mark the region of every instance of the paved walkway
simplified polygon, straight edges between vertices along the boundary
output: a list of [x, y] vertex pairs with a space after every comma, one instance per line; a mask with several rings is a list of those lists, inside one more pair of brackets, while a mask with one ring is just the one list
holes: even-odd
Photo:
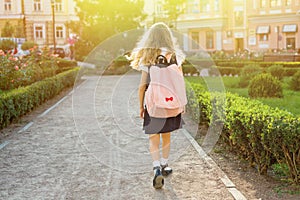
[[152, 163], [148, 148], [148, 140], [141, 130], [142, 121], [138, 116], [138, 110], [137, 89], [139, 81], [139, 75], [122, 76], [88, 77], [71, 93], [21, 129], [16, 129], [14, 134], [5, 139], [0, 147], [0, 199], [134, 199], [180, 199], [221, 200], [244, 199], [243, 195], [236, 190], [234, 186], [226, 176], [202, 150], [185, 129], [173, 133], [170, 160], [170, 164], [175, 172], [165, 180], [165, 187], [161, 190], [155, 190], [152, 186]]

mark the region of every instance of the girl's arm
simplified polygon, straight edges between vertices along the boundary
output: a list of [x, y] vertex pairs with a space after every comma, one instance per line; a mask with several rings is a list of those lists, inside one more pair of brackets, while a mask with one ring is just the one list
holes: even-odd
[[180, 69], [181, 73], [183, 73], [182, 66], [179, 66], [179, 71]]
[[140, 113], [140, 117], [143, 118], [144, 118], [144, 100], [145, 92], [147, 84], [147, 80], [148, 74], [144, 71], [142, 71], [142, 72], [139, 88], [139, 97]]

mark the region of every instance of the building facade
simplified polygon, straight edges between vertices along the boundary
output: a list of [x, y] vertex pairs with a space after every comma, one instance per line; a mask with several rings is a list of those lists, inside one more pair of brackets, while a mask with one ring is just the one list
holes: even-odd
[[[196, 51], [200, 49], [204, 49], [212, 52], [220, 50], [224, 50], [230, 52], [236, 52], [245, 50], [258, 51], [284, 50], [289, 51], [297, 51], [300, 47], [300, 35], [299, 31], [300, 21], [300, 0], [186, 0], [183, 6], [184, 13], [179, 16], [176, 23], [177, 30], [192, 39], [188, 41], [185, 38], [184, 49], [187, 51]], [[152, 4], [147, 6], [148, 14], [154, 13], [152, 21], [155, 21], [155, 16], [162, 15], [160, 12], [163, 0], [152, 0]]]
[[[67, 22], [79, 20], [75, 12], [75, 2], [72, 0], [0, 0], [0, 32], [2, 31], [6, 23], [9, 22], [15, 29], [13, 37], [25, 37], [27, 41], [32, 41], [36, 42], [39, 46], [50, 45], [54, 44], [54, 34], [55, 36], [55, 43], [58, 45], [63, 45], [67, 43], [67, 38], [69, 37], [70, 31], [66, 26]], [[54, 17], [54, 23], [53, 23], [53, 15]]]
[[295, 50], [300, 49], [300, 34], [299, 30], [300, 24], [300, 0], [255, 0], [252, 4], [249, 0], [247, 5], [248, 19], [248, 45], [250, 49], [258, 50], [261, 49], [282, 50], [291, 51]]

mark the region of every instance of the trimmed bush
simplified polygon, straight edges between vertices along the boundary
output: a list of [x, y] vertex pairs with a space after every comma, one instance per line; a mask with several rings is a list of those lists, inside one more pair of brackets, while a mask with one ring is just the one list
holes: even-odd
[[290, 88], [295, 91], [300, 91], [300, 71], [298, 71], [298, 72], [294, 74], [290, 83]]
[[21, 46], [21, 49], [25, 51], [26, 50], [28, 50], [34, 48], [35, 46], [39, 46], [33, 41], [28, 41], [24, 42]]
[[258, 65], [263, 68], [267, 68], [273, 65], [281, 65], [285, 68], [300, 68], [300, 62], [268, 62], [244, 61], [240, 61], [242, 60], [234, 61], [236, 60], [230, 61], [218, 60], [214, 60], [217, 66], [224, 67], [232, 67], [241, 69], [247, 66], [247, 65], [251, 65], [255, 64]]
[[4, 128], [14, 120], [27, 113], [45, 101], [50, 99], [61, 92], [65, 88], [72, 86], [74, 82], [78, 72], [79, 68], [74, 68], [74, 69], [64, 72], [50, 78], [47, 78], [42, 81], [36, 82], [29, 86], [23, 87], [9, 91], [10, 92], [4, 92], [0, 94], [0, 129]]
[[109, 67], [110, 68], [113, 70], [124, 66], [129, 66], [130, 62], [125, 56], [120, 56], [118, 57], [114, 60], [113, 61]]
[[[225, 68], [234, 68], [237, 70], [238, 74], [241, 74], [243, 69], [244, 68], [250, 65], [255, 65], [259, 66], [263, 69], [267, 69], [272, 66], [275, 65], [281, 65], [284, 69], [284, 76], [293, 76], [299, 69], [300, 71], [300, 62], [259, 62], [251, 60], [252, 61], [246, 60], [245, 61], [239, 60], [230, 60], [232, 61], [226, 60], [218, 60], [214, 59], [215, 63], [220, 69], [219, 69], [222, 75], [225, 74], [229, 75], [228, 74], [227, 69]], [[247, 81], [246, 80], [245, 84], [242, 83], [241, 85], [247, 85]], [[231, 70], [234, 71], [233, 69]], [[233, 74], [235, 73], [230, 73]], [[245, 87], [247, 86], [242, 86]]]
[[218, 67], [218, 69], [220, 73], [222, 76], [227, 75], [231, 75], [229, 74], [234, 75], [240, 75], [240, 71], [242, 71], [238, 68], [230, 67]]
[[282, 65], [273, 65], [269, 67], [267, 71], [273, 76], [280, 80], [282, 80], [284, 76], [284, 73], [285, 71]]
[[254, 75], [258, 74], [262, 72], [262, 70], [260, 66], [261, 65], [255, 64], [249, 64], [251, 65], [246, 65], [243, 69], [241, 73], [242, 76]]
[[208, 69], [209, 71], [209, 75], [212, 76], [217, 76], [221, 75], [219, 70], [217, 66], [214, 65], [212, 66]]
[[295, 68], [284, 68], [284, 76], [292, 76], [299, 71], [300, 71], [300, 67], [299, 69]]
[[41, 55], [38, 50], [39, 49], [34, 48], [28, 56], [22, 58], [22, 59], [14, 57], [9, 54], [4, 55], [0, 57], [0, 90], [4, 91], [9, 90], [23, 86], [29, 85], [37, 81], [43, 80], [45, 78], [53, 76], [64, 71], [68, 70], [77, 65], [77, 62], [64, 60], [63, 59], [59, 59], [53, 56], [49, 56], [45, 50]]
[[[268, 169], [276, 162], [281, 164], [285, 164], [288, 168], [289, 178], [295, 183], [300, 184], [300, 118], [295, 116], [289, 112], [285, 111], [265, 105], [258, 101], [226, 92], [226, 103], [223, 102], [224, 94], [213, 93], [209, 93], [202, 85], [194, 83], [195, 84], [187, 84], [188, 109], [196, 120], [200, 120], [201, 123], [210, 124], [218, 120], [224, 122], [222, 136], [227, 143], [231, 146], [231, 149], [236, 151], [253, 166], [255, 166], [259, 173], [266, 174]], [[213, 114], [213, 108], [218, 111]], [[215, 108], [211, 105], [217, 105]]]
[[206, 107], [209, 106], [210, 98], [206, 95], [210, 95], [206, 91], [206, 90], [202, 85], [193, 83], [189, 84], [188, 81], [186, 85], [187, 89], [186, 91], [188, 100], [187, 109], [192, 115], [193, 119], [200, 122], [201, 123], [208, 125], [209, 119], [207, 118], [211, 114], [206, 112], [210, 112], [210, 108]]
[[56, 71], [56, 74], [66, 71], [77, 66], [77, 61], [74, 61], [62, 59], [58, 59], [57, 62], [58, 67]]
[[67, 60], [58, 58], [58, 63], [57, 61], [58, 67], [62, 68], [63, 67], [76, 67], [77, 65], [77, 61], [71, 60]]
[[255, 62], [251, 61], [230, 61], [218, 60], [214, 60], [217, 66], [224, 67], [232, 67], [236, 68], [241, 69], [245, 66], [255, 64]]
[[189, 75], [187, 74], [193, 75], [195, 75], [193, 74], [199, 75], [199, 73], [197, 69], [191, 64], [185, 64], [182, 66], [183, 74], [185, 75]]
[[8, 39], [3, 39], [5, 40], [0, 41], [0, 49], [6, 52], [7, 52], [15, 48], [16, 46], [17, 48], [17, 44], [12, 40]]
[[250, 97], [255, 98], [263, 97], [264, 98], [270, 98], [274, 97], [281, 98], [283, 97], [283, 91], [282, 87], [281, 82], [270, 74], [266, 73], [262, 74], [260, 74], [255, 76], [251, 81], [249, 87], [248, 93]]
[[249, 84], [251, 79], [256, 75], [261, 73], [262, 72], [262, 68], [259, 65], [255, 64], [251, 64], [249, 65], [248, 65], [242, 69], [240, 81], [239, 86], [243, 88], [247, 87]]

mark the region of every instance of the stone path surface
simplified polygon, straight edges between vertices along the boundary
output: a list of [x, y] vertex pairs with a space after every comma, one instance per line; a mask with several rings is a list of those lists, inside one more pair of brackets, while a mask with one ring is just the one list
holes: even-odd
[[243, 199], [233, 195], [234, 186], [226, 185], [226, 175], [215, 166], [210, 158], [206, 156], [196, 144], [192, 145], [192, 138], [185, 129], [172, 133], [172, 139], [170, 161], [170, 166], [174, 169], [174, 173], [165, 179], [165, 187], [161, 190], [155, 190], [152, 186], [152, 163], [148, 148], [148, 137], [141, 131], [142, 121], [138, 116], [138, 106], [137, 91], [139, 80], [139, 75], [86, 77], [83, 82], [60, 102], [49, 110], [38, 116], [28, 125], [23, 129], [16, 129], [15, 133], [6, 138], [0, 150], [0, 199], [133, 199], [181, 199], [220, 200]]

